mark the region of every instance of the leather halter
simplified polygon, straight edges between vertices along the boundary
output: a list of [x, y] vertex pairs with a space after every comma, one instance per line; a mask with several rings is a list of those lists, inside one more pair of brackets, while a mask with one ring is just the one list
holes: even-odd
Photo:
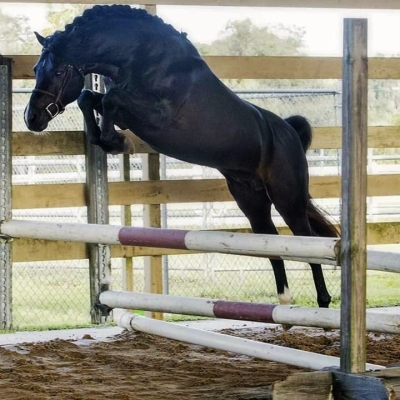
[[65, 89], [71, 78], [75, 68], [84, 80], [84, 74], [82, 70], [78, 68], [74, 65], [69, 64], [66, 69], [66, 72], [59, 91], [57, 95], [41, 89], [33, 89], [32, 93], [33, 92], [44, 94], [48, 96], [52, 97], [56, 100], [45, 107], [46, 111], [52, 120], [54, 118], [58, 115], [64, 113], [65, 107], [61, 100], [61, 98], [64, 93]]

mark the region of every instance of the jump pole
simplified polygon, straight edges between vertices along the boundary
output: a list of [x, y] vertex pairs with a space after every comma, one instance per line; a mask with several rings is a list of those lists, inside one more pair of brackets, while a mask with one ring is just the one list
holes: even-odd
[[336, 265], [341, 240], [337, 238], [306, 237], [292, 236], [267, 235], [247, 233], [236, 233], [212, 231], [195, 231], [172, 229], [132, 227], [124, 227], [113, 225], [44, 222], [21, 220], [11, 220], [0, 223], [0, 233], [15, 238], [25, 238], [49, 240], [57, 240], [118, 245], [154, 247], [202, 251], [286, 259], [288, 260]]
[[[266, 360], [283, 363], [303, 368], [318, 370], [329, 367], [339, 367], [340, 363], [340, 358], [318, 354], [255, 341], [203, 330], [193, 328], [189, 328], [178, 324], [156, 320], [128, 313], [123, 313], [118, 320], [118, 325], [127, 330], [143, 332], [183, 342], [235, 353]], [[371, 364], [366, 364], [366, 370], [380, 370], [386, 368], [382, 366]]]
[[[187, 315], [191, 315], [215, 318], [282, 324], [297, 326], [340, 329], [340, 310], [334, 309], [317, 308], [267, 304], [220, 300], [214, 299], [185, 297], [145, 293], [122, 291], [105, 291], [100, 294], [99, 299], [101, 305], [112, 309], [117, 308]], [[367, 331], [395, 334], [400, 334], [400, 315], [375, 313], [367, 310]]]
[[[231, 254], [276, 258], [307, 263], [311, 262], [337, 266], [340, 265], [338, 252], [340, 245], [340, 239], [332, 238], [267, 235], [210, 231], [196, 231], [154, 228], [125, 227], [113, 225], [43, 222], [23, 220], [7, 220], [0, 223], [0, 235], [4, 235], [14, 238], [24, 238], [48, 240], [56, 240], [117, 245], [153, 247], [202, 251]], [[400, 273], [400, 253], [375, 250], [368, 250], [367, 269]]]

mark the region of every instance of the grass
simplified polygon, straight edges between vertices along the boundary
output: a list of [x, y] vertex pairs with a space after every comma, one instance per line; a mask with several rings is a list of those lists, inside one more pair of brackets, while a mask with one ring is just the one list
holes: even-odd
[[[13, 273], [13, 314], [15, 330], [42, 330], [84, 327], [90, 326], [89, 283], [87, 268], [31, 268], [26, 266], [14, 268]], [[216, 271], [206, 275], [204, 271], [181, 271], [171, 270], [169, 280], [171, 294], [192, 297], [205, 297], [269, 303], [276, 303], [275, 285], [272, 272], [268, 270], [250, 271]], [[376, 307], [400, 305], [400, 275], [391, 273], [369, 271], [367, 283], [367, 301], [368, 307]], [[310, 306], [316, 306], [315, 297], [315, 291], [311, 274], [308, 269], [299, 271], [288, 270], [288, 277], [294, 300], [294, 304]], [[324, 271], [329, 290], [333, 296], [332, 307], [340, 307], [340, 270], [334, 271]], [[135, 274], [135, 282], [142, 282], [143, 272], [138, 269]]]

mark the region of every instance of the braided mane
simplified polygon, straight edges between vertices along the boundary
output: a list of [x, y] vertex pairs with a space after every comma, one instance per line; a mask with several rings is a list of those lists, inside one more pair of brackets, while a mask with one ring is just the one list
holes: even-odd
[[64, 31], [57, 31], [46, 38], [44, 47], [52, 51], [56, 51], [56, 48], [62, 48], [65, 41], [73, 30], [80, 27], [84, 28], [91, 22], [104, 19], [106, 23], [113, 19], [121, 19], [133, 21], [147, 21], [163, 27], [172, 34], [180, 34], [170, 25], [165, 23], [161, 18], [149, 14], [146, 10], [137, 8], [132, 8], [128, 5], [97, 5], [92, 8], [85, 10], [82, 16], [75, 17], [72, 23], [66, 25]]

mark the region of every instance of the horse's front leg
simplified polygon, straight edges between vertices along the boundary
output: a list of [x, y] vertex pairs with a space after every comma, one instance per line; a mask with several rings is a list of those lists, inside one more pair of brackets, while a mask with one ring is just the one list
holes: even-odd
[[131, 135], [127, 135], [120, 133], [115, 130], [116, 120], [119, 113], [120, 116], [123, 112], [120, 101], [114, 90], [111, 90], [106, 93], [102, 99], [102, 103], [103, 117], [101, 121], [100, 138], [102, 149], [107, 148], [109, 152], [115, 154], [124, 153], [133, 154], [135, 150]]
[[94, 92], [90, 90], [83, 90], [81, 94], [77, 100], [77, 103], [83, 114], [86, 125], [86, 130], [90, 143], [97, 145], [101, 144], [100, 138], [101, 132], [96, 120], [94, 113], [96, 110], [101, 116], [103, 113], [102, 99], [105, 94]]
[[163, 99], [158, 96], [151, 93], [144, 93], [140, 91], [134, 93], [124, 90], [112, 89], [106, 93], [102, 100], [103, 106], [103, 118], [101, 124], [101, 140], [103, 144], [113, 148], [115, 153], [128, 152], [132, 149], [133, 143], [130, 137], [116, 132], [114, 125], [118, 125], [118, 121], [125, 115], [130, 115], [130, 118], [144, 125], [158, 129], [162, 129], [166, 127], [171, 123], [173, 116], [173, 109], [168, 101]]
[[[102, 150], [108, 153], [114, 153], [115, 149], [113, 145], [102, 141], [101, 136], [101, 130], [95, 117], [94, 111], [96, 111], [103, 116], [103, 99], [106, 94], [94, 92], [90, 90], [83, 90], [78, 100], [78, 105], [82, 112], [85, 120], [86, 126], [86, 132], [89, 140], [91, 144], [97, 145], [102, 148]], [[132, 152], [130, 148], [128, 152]]]

